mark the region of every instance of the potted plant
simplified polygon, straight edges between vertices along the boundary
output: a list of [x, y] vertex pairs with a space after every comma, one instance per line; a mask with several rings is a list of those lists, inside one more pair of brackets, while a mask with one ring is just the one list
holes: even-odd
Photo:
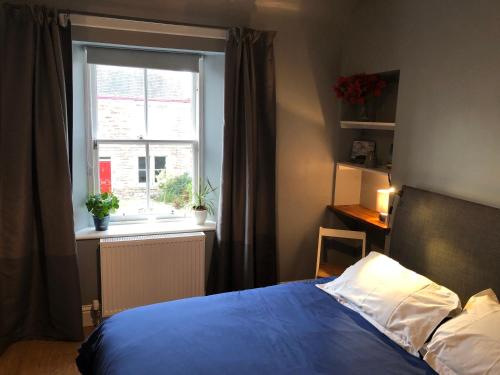
[[198, 189], [194, 194], [194, 203], [193, 207], [192, 207], [194, 211], [196, 224], [202, 225], [206, 222], [207, 213], [212, 214], [214, 213], [214, 205], [212, 201], [208, 199], [209, 194], [213, 193], [217, 189], [212, 186], [208, 180], [204, 184], [200, 179], [200, 183]]
[[89, 195], [86, 202], [86, 206], [88, 210], [93, 216], [96, 231], [104, 231], [108, 229], [109, 219], [109, 214], [113, 212], [119, 208], [119, 200], [113, 193], [109, 192], [104, 193], [100, 194]]
[[378, 74], [367, 74], [363, 73], [347, 77], [340, 76], [337, 81], [334, 87], [334, 91], [339, 99], [343, 100], [351, 105], [359, 105], [360, 112], [359, 116], [361, 120], [370, 120], [373, 115], [367, 107], [370, 97], [377, 97], [381, 96], [383, 89], [387, 86], [387, 82], [381, 78]]

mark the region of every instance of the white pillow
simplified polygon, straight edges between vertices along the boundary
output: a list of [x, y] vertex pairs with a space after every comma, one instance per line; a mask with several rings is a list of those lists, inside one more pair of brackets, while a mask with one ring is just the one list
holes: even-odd
[[341, 276], [326, 284], [318, 284], [317, 287], [336, 298], [339, 302], [358, 312], [379, 330], [413, 355], [418, 356], [418, 351], [441, 321], [449, 315], [460, 312], [461, 308], [459, 297], [451, 291], [433, 282], [427, 278], [403, 267], [396, 261], [382, 254], [372, 251], [369, 255], [348, 268]]
[[465, 307], [463, 312], [457, 317], [445, 323], [436, 331], [427, 347], [427, 352], [424, 359], [434, 370], [441, 374], [500, 374], [500, 305], [494, 292], [490, 288], [471, 297]]

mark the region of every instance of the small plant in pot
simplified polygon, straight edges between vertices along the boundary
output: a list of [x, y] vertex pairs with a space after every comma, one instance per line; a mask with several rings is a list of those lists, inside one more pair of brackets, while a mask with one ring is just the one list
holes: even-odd
[[198, 189], [194, 194], [194, 203], [193, 207], [195, 218], [196, 224], [201, 225], [205, 223], [208, 214], [213, 214], [215, 211], [213, 202], [207, 197], [216, 190], [210, 183], [207, 179], [207, 183], [200, 182]]
[[86, 202], [86, 206], [88, 210], [93, 216], [96, 231], [107, 231], [110, 219], [109, 214], [114, 212], [115, 210], [119, 208], [119, 200], [114, 194], [109, 192], [104, 193], [100, 194], [89, 195]]

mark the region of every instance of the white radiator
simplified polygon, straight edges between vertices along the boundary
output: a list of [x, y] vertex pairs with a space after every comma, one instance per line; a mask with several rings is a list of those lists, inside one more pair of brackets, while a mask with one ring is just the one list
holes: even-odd
[[133, 307], [194, 296], [204, 295], [205, 267], [205, 236], [202, 232], [173, 234], [125, 237], [101, 239], [100, 244], [101, 291], [102, 313], [105, 317]]

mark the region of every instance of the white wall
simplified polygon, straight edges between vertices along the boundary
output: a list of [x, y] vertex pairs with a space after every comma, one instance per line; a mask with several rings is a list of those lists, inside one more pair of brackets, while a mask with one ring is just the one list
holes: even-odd
[[440, 0], [430, 1], [394, 0], [378, 1], [362, 0], [357, 5], [344, 44], [342, 69], [344, 73], [385, 71], [396, 69], [401, 70], [394, 151], [394, 181], [397, 186], [407, 184], [490, 205], [500, 207], [500, 103], [499, 99], [500, 77], [500, 1]]

